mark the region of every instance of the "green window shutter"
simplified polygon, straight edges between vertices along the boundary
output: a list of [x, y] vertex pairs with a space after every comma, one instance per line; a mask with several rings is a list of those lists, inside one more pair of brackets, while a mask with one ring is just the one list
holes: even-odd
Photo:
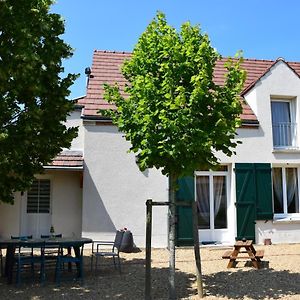
[[255, 240], [255, 219], [256, 215], [255, 194], [256, 196], [254, 165], [252, 164], [244, 164], [240, 163], [235, 165], [236, 181], [236, 202], [237, 224], [237, 239], [241, 239], [243, 238]]
[[273, 212], [272, 189], [272, 182], [271, 169], [271, 165], [266, 163], [265, 164], [261, 163], [262, 164], [255, 164], [256, 182], [256, 187], [257, 185], [256, 192], [257, 190], [256, 199], [256, 208], [257, 206], [256, 215], [256, 220], [273, 220]]
[[[193, 245], [194, 241], [193, 240], [193, 228], [192, 211], [192, 207], [181, 206], [177, 206], [177, 212], [176, 235], [176, 246], [188, 246]], [[194, 180], [194, 176], [187, 176], [185, 177], [179, 178], [178, 183], [178, 189], [176, 193], [176, 201], [180, 201], [189, 202], [195, 201]]]
[[252, 164], [248, 163], [238, 163], [235, 165], [236, 179], [236, 196], [237, 218], [237, 238], [240, 239], [244, 237], [250, 239], [255, 239], [255, 220], [268, 220], [273, 218], [272, 190], [271, 169], [271, 165], [267, 163], [256, 163]]

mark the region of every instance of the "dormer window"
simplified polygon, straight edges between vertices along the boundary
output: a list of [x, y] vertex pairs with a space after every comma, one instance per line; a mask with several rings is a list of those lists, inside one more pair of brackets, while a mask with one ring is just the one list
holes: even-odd
[[271, 101], [272, 124], [273, 136], [273, 145], [274, 149], [293, 149], [297, 148], [297, 125], [295, 121], [295, 101], [291, 100], [276, 100]]

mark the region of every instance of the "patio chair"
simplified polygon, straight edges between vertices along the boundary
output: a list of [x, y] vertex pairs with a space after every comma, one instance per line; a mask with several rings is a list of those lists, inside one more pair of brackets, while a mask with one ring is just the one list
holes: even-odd
[[[36, 242], [32, 243], [29, 241], [21, 241], [18, 246], [18, 250], [15, 256], [15, 261], [17, 270], [16, 281], [16, 282], [18, 286], [21, 282], [21, 273], [26, 269], [26, 265], [31, 267], [32, 279], [34, 279], [34, 268], [35, 264], [39, 264], [40, 266], [40, 282], [43, 283], [45, 279], [45, 255], [44, 257], [45, 242], [36, 243]], [[39, 254], [35, 253], [34, 255], [33, 250], [31, 255], [24, 255], [22, 251], [25, 247], [25, 249], [31, 248], [29, 249], [39, 249], [40, 253]]]
[[[56, 245], [47, 245], [46, 244], [44, 253], [45, 257], [45, 263], [47, 266], [51, 265], [56, 266], [56, 262], [58, 254], [58, 252], [60, 249], [58, 244]], [[62, 238], [62, 234], [57, 234], [53, 235], [41, 235], [41, 239], [49, 239], [50, 237], [53, 238]], [[62, 253], [63, 255], [63, 252]]]
[[26, 235], [22, 236], [11, 236], [11, 239], [15, 239], [26, 240], [32, 239], [34, 237], [31, 235]]
[[[11, 236], [11, 239], [16, 240], [27, 241], [32, 239], [34, 237], [31, 235], [26, 235], [22, 236]], [[33, 253], [33, 248], [28, 247], [24, 246], [22, 250], [22, 255], [31, 255], [32, 257]]]
[[[93, 268], [93, 260], [95, 256], [95, 270], [97, 269], [98, 263], [98, 259], [101, 257], [109, 257], [113, 259], [113, 263], [116, 270], [118, 266], [118, 268], [119, 272], [121, 273], [121, 265], [119, 253], [122, 242], [124, 232], [118, 230], [116, 233], [114, 241], [94, 241], [92, 246], [91, 263], [91, 271]], [[111, 250], [107, 249], [109, 250], [103, 248], [102, 250], [99, 248], [103, 246], [112, 246]]]
[[[73, 242], [65, 242], [60, 244], [57, 258], [56, 263], [55, 276], [56, 282], [59, 286], [61, 282], [61, 275], [64, 270], [64, 263], [68, 263], [70, 267], [72, 263], [76, 264], [77, 270], [77, 278], [79, 278], [82, 282], [83, 280], [83, 252], [84, 244], [81, 242], [71, 241]], [[69, 253], [65, 255], [63, 253], [63, 249], [66, 248], [70, 249], [73, 247], [74, 252], [74, 256], [73, 257], [71, 251], [69, 251]], [[68, 272], [72, 271], [72, 268], [68, 268]]]
[[[58, 249], [58, 245], [46, 245], [45, 248], [45, 257], [47, 260], [47, 256], [56, 255], [57, 255]], [[53, 238], [62, 238], [62, 234], [57, 234], [53, 235], [41, 235], [41, 239], [49, 239], [50, 237]]]
[[43, 239], [47, 239], [51, 237], [56, 238], [62, 238], [62, 234], [60, 233], [61, 234], [56, 234], [49, 236], [51, 235], [41, 235], [42, 240]]

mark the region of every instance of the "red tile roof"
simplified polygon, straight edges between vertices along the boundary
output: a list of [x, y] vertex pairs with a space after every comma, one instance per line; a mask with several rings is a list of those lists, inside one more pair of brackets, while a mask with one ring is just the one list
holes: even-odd
[[117, 82], [120, 87], [124, 87], [126, 81], [122, 74], [120, 69], [125, 59], [129, 59], [131, 57], [131, 53], [125, 52], [119, 52], [99, 51], [95, 50], [93, 58], [93, 62], [91, 70], [92, 72], [88, 84], [86, 97], [84, 99], [80, 99], [77, 103], [84, 106], [83, 116], [99, 116], [97, 112], [100, 109], [105, 109], [114, 108], [115, 106], [107, 103], [103, 98], [103, 94], [104, 90], [103, 85], [105, 83], [112, 85]]
[[[95, 50], [94, 52], [90, 78], [89, 79], [86, 97], [78, 99], [77, 104], [85, 106], [84, 107], [83, 115], [88, 118], [100, 117], [98, 113], [97, 113], [99, 109], [105, 109], [114, 108], [114, 105], [109, 104], [103, 98], [103, 83], [113, 84], [117, 82], [122, 89], [126, 82], [121, 72], [121, 67], [125, 59], [129, 59], [131, 57], [131, 53], [127, 52], [103, 51]], [[261, 77], [268, 72], [271, 67], [276, 63], [276, 61], [270, 60], [245, 59], [241, 67], [246, 70], [247, 74], [246, 80], [244, 85], [244, 89], [241, 95], [245, 92], [252, 88]], [[257, 118], [250, 107], [245, 100], [242, 100], [243, 111], [241, 117], [243, 124], [255, 123], [258, 124]], [[226, 71], [224, 67], [224, 63], [228, 58], [224, 58], [218, 61], [217, 61], [214, 72], [214, 79], [216, 84], [222, 84], [224, 81], [224, 76]], [[300, 77], [300, 62], [287, 62], [287, 65]]]
[[83, 155], [81, 151], [74, 151], [68, 150], [62, 152], [56, 156], [48, 166], [45, 166], [45, 168], [56, 168], [79, 169], [83, 169]]

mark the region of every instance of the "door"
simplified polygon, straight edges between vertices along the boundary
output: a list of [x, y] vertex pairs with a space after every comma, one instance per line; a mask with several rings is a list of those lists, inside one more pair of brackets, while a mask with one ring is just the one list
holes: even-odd
[[22, 216], [20, 232], [21, 235], [31, 235], [31, 234], [35, 237], [40, 237], [41, 234], [48, 234], [51, 226], [51, 183], [49, 179], [35, 179], [31, 187], [24, 195], [24, 199], [22, 207]]
[[228, 210], [228, 172], [227, 171], [218, 171], [196, 172], [196, 198], [198, 217], [199, 239], [203, 242], [217, 242], [224, 241], [226, 236], [228, 235], [228, 218], [227, 214]]
[[[178, 183], [179, 187], [176, 196], [177, 201], [183, 201], [188, 202], [197, 201], [198, 224], [199, 234], [199, 240], [202, 242], [219, 242], [226, 243], [232, 239], [233, 239], [233, 225], [229, 226], [228, 218], [230, 197], [229, 196], [229, 188], [230, 184], [229, 179], [229, 174], [227, 166], [220, 166], [220, 171], [205, 171], [195, 172], [195, 176], [188, 176], [181, 178]], [[176, 246], [193, 245], [193, 229], [192, 210], [190, 206], [177, 206], [176, 240]]]

